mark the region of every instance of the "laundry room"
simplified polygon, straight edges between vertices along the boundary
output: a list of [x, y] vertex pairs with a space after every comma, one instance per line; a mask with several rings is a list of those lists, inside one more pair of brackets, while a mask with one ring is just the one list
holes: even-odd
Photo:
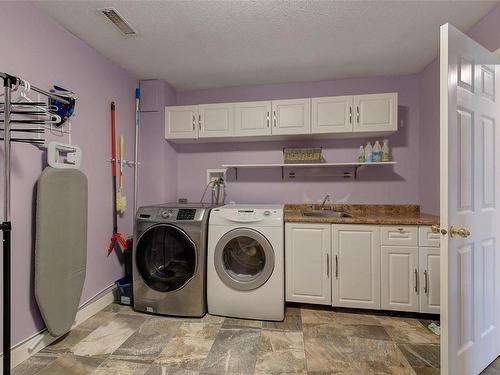
[[495, 206], [499, 199], [500, 132], [495, 127], [500, 117], [500, 1], [218, 1], [111, 1], [97, 0], [63, 1], [0, 1], [0, 121], [1, 301], [1, 375], [162, 374], [500, 374], [500, 218]]

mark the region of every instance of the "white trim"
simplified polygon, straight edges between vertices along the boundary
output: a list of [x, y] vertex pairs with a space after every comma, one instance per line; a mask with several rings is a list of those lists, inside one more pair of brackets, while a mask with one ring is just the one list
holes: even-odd
[[[58, 339], [50, 335], [46, 329], [45, 329], [37, 333], [36, 333], [17, 344], [12, 348], [11, 359], [13, 368], [26, 360]], [[107, 306], [115, 301], [114, 292], [114, 288], [110, 290], [100, 298], [88, 304], [84, 303], [82, 308], [78, 311], [72, 328], [77, 326], [100, 311]], [[0, 375], [3, 375], [3, 369], [0, 367]], [[0, 356], [0, 361], [3, 356], [3, 352]], [[111, 286], [103, 290], [104, 291], [110, 288]]]

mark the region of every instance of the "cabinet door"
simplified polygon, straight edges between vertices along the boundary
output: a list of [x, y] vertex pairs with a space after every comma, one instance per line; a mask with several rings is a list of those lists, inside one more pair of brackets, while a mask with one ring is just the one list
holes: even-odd
[[311, 98], [311, 109], [312, 113], [311, 132], [313, 133], [339, 133], [352, 132], [353, 128], [352, 120], [353, 122], [353, 96], [338, 96], [336, 97], [329, 97]]
[[440, 248], [423, 247], [419, 247], [419, 262], [421, 279], [420, 286], [420, 312], [425, 313], [431, 313], [440, 314]]
[[232, 136], [234, 129], [234, 103], [221, 103], [219, 104], [209, 104], [199, 105], [199, 137], [202, 138], [217, 137]]
[[419, 270], [418, 247], [394, 246], [381, 246], [381, 283], [382, 309], [388, 310], [419, 312]]
[[273, 121], [272, 134], [290, 135], [301, 134], [310, 134], [311, 132], [310, 120], [311, 114], [310, 105], [311, 101], [310, 97], [305, 99], [282, 100], [272, 101]]
[[255, 102], [245, 102], [235, 103], [234, 107], [235, 113], [235, 136], [252, 136], [271, 135], [271, 112], [272, 110], [271, 101], [257, 101]]
[[286, 300], [290, 302], [297, 302], [321, 304], [331, 305], [331, 262], [330, 258], [331, 250], [331, 224], [318, 224], [286, 223], [285, 228], [285, 248]]
[[387, 93], [385, 94], [359, 95], [354, 97], [354, 132], [368, 132], [391, 131], [397, 131], [397, 93]]
[[197, 125], [198, 121], [198, 106], [174, 106], [165, 108], [165, 137], [167, 140], [174, 139], [194, 139], [198, 138], [198, 129]]
[[333, 306], [380, 309], [380, 230], [379, 226], [359, 225], [333, 225]]

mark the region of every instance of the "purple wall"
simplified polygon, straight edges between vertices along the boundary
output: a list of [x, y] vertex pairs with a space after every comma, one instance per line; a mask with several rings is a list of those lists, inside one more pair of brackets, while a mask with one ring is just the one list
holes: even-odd
[[[175, 201], [177, 197], [177, 155], [171, 144], [165, 141], [164, 135], [165, 113], [164, 106], [175, 104], [176, 96], [175, 89], [163, 80], [155, 80], [154, 82], [150, 81], [141, 81], [141, 88], [148, 88], [141, 90], [141, 107], [151, 108], [155, 106], [148, 105], [153, 102], [159, 103], [159, 107], [155, 111], [147, 112], [141, 112], [139, 157], [141, 164], [139, 170], [139, 185], [138, 202], [138, 206], [164, 202]], [[157, 94], [159, 98], [148, 97], [151, 93]]]
[[[30, 4], [22, 2], [12, 3], [0, 2], [0, 12], [2, 19], [0, 26], [0, 44], [5, 52], [0, 55], [0, 70], [23, 77], [37, 86], [48, 89], [55, 83], [78, 93], [77, 115], [72, 121], [72, 142], [81, 147], [83, 154], [82, 170], [88, 176], [89, 196], [87, 276], [82, 298], [82, 303], [114, 282], [124, 271], [115, 254], [107, 257], [107, 246], [112, 230], [112, 210], [110, 156], [110, 101], [116, 99], [118, 132], [125, 134], [127, 158], [133, 159], [134, 113], [134, 90], [138, 83], [132, 76], [112, 63]], [[14, 144], [12, 158], [12, 187], [13, 255], [12, 265], [13, 297], [13, 343], [17, 343], [30, 336], [44, 327], [33, 297], [33, 199], [35, 183], [44, 166], [44, 153], [29, 145]], [[131, 205], [133, 198], [133, 172], [131, 168], [125, 168], [125, 193]], [[130, 208], [123, 218], [119, 219], [120, 231], [126, 235], [132, 234], [132, 211]]]
[[[421, 120], [420, 151], [419, 149], [420, 161], [420, 200], [422, 208], [426, 212], [439, 214], [439, 129], [440, 125], [439, 90], [439, 57], [431, 63], [420, 73]], [[500, 47], [500, 4], [492, 11], [475, 25], [467, 34], [487, 48], [494, 51]]]
[[[399, 92], [399, 119], [404, 124], [397, 133], [389, 138], [393, 156], [398, 163], [395, 167], [369, 168], [360, 171], [358, 180], [345, 180], [337, 178], [300, 178], [282, 181], [280, 170], [240, 170], [237, 182], [232, 175], [228, 179], [228, 200], [247, 203], [317, 202], [321, 200], [325, 194], [330, 194], [336, 201], [358, 203], [419, 203], [418, 182], [419, 161], [418, 157], [419, 143], [419, 80], [417, 75], [407, 75], [314, 82], [236, 87], [222, 89], [187, 91], [177, 93], [177, 105], [234, 101], [284, 99], [319, 96], [365, 94], [381, 92]], [[196, 201], [200, 199], [206, 183], [206, 168], [218, 168], [225, 163], [251, 163], [280, 162], [282, 158], [282, 147], [323, 146], [327, 161], [356, 161], [359, 144], [366, 144], [367, 138], [351, 140], [313, 140], [297, 142], [275, 142], [175, 145], [178, 152], [178, 195]], [[333, 169], [329, 172], [339, 172]]]

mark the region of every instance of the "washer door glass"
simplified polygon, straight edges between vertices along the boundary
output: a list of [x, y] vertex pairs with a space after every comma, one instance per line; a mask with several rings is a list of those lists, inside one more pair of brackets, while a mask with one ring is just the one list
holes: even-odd
[[239, 228], [226, 233], [219, 241], [216, 247], [214, 260], [217, 273], [220, 279], [228, 286], [237, 290], [251, 290], [256, 289], [263, 285], [269, 278], [273, 272], [275, 260], [274, 256], [274, 252], [268, 240], [260, 233], [254, 230], [246, 228]]
[[157, 291], [164, 292], [174, 291], [183, 287], [195, 275], [197, 259], [196, 252], [196, 246], [189, 236], [182, 230], [176, 226], [165, 224], [153, 226], [142, 234], [138, 241], [136, 249], [136, 262], [138, 271], [146, 284], [151, 288]]

